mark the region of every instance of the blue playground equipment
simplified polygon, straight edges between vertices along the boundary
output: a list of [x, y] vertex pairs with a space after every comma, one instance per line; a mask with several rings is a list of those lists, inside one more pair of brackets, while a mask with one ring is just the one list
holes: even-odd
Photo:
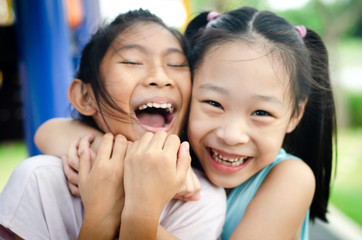
[[98, 0], [79, 0], [83, 9], [82, 23], [74, 29], [70, 27], [67, 21], [67, 8], [64, 0], [16, 0], [15, 3], [17, 36], [18, 44], [18, 63], [20, 76], [23, 107], [25, 137], [28, 150], [30, 156], [35, 155], [40, 153], [33, 142], [33, 137], [36, 130], [42, 123], [51, 118], [56, 117], [70, 117], [70, 104], [67, 98], [67, 89], [74, 75], [82, 48], [94, 30], [99, 21], [100, 16]]

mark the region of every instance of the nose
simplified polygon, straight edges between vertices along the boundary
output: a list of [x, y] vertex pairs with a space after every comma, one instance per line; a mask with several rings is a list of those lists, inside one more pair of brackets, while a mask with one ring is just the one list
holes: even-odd
[[148, 76], [146, 78], [144, 84], [148, 86], [153, 86], [162, 88], [163, 87], [173, 87], [174, 85], [174, 81], [168, 74], [165, 68], [161, 66], [157, 67], [155, 67], [149, 70]]
[[218, 140], [228, 145], [233, 146], [241, 144], [245, 144], [249, 142], [250, 138], [250, 137], [247, 130], [247, 124], [239, 119], [238, 118], [236, 119], [230, 119], [227, 121], [223, 122], [223, 124], [218, 128], [216, 132], [216, 136]]

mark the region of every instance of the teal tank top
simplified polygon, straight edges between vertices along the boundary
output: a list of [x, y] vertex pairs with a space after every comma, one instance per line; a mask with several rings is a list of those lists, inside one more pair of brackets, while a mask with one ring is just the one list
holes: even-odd
[[[293, 155], [289, 154], [283, 149], [281, 149], [278, 154], [275, 160], [269, 165], [257, 173], [245, 182], [233, 189], [228, 196], [227, 201], [227, 206], [226, 219], [224, 224], [223, 231], [221, 238], [224, 240], [228, 240], [240, 222], [243, 216], [248, 205], [253, 198], [256, 192], [259, 188], [261, 184], [264, 180], [268, 173], [275, 165], [284, 160], [293, 158], [301, 160]], [[309, 240], [309, 211], [308, 211], [305, 218], [302, 229], [300, 239], [303, 240]]]

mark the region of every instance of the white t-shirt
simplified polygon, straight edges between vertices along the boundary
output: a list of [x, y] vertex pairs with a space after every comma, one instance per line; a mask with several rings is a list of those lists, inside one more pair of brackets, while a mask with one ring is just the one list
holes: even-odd
[[[68, 189], [62, 167], [61, 160], [57, 157], [45, 155], [39, 155], [28, 159], [19, 164], [13, 173], [4, 189], [0, 195], [0, 226], [0, 239], [8, 239], [11, 232], [15, 233], [24, 239], [77, 239], [82, 222], [84, 211], [80, 198], [72, 196]], [[202, 187], [201, 192], [201, 201], [186, 202], [174, 199], [165, 205], [160, 217], [160, 223], [163, 227], [176, 236], [181, 239], [216, 239], [220, 236], [225, 218], [226, 206], [226, 198], [224, 190], [213, 185], [208, 181], [202, 173], [196, 172], [200, 180]]]

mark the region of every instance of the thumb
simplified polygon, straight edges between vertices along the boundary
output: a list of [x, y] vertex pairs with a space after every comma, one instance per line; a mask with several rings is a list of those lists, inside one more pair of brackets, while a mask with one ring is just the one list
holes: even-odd
[[189, 143], [185, 141], [181, 145], [178, 152], [178, 157], [176, 166], [177, 172], [178, 177], [179, 175], [180, 180], [184, 180], [186, 176], [188, 170], [190, 166], [191, 158], [189, 149], [190, 149]]
[[85, 181], [91, 170], [91, 162], [90, 151], [89, 147], [85, 147], [83, 151], [81, 152], [79, 160], [79, 182], [81, 183]]

